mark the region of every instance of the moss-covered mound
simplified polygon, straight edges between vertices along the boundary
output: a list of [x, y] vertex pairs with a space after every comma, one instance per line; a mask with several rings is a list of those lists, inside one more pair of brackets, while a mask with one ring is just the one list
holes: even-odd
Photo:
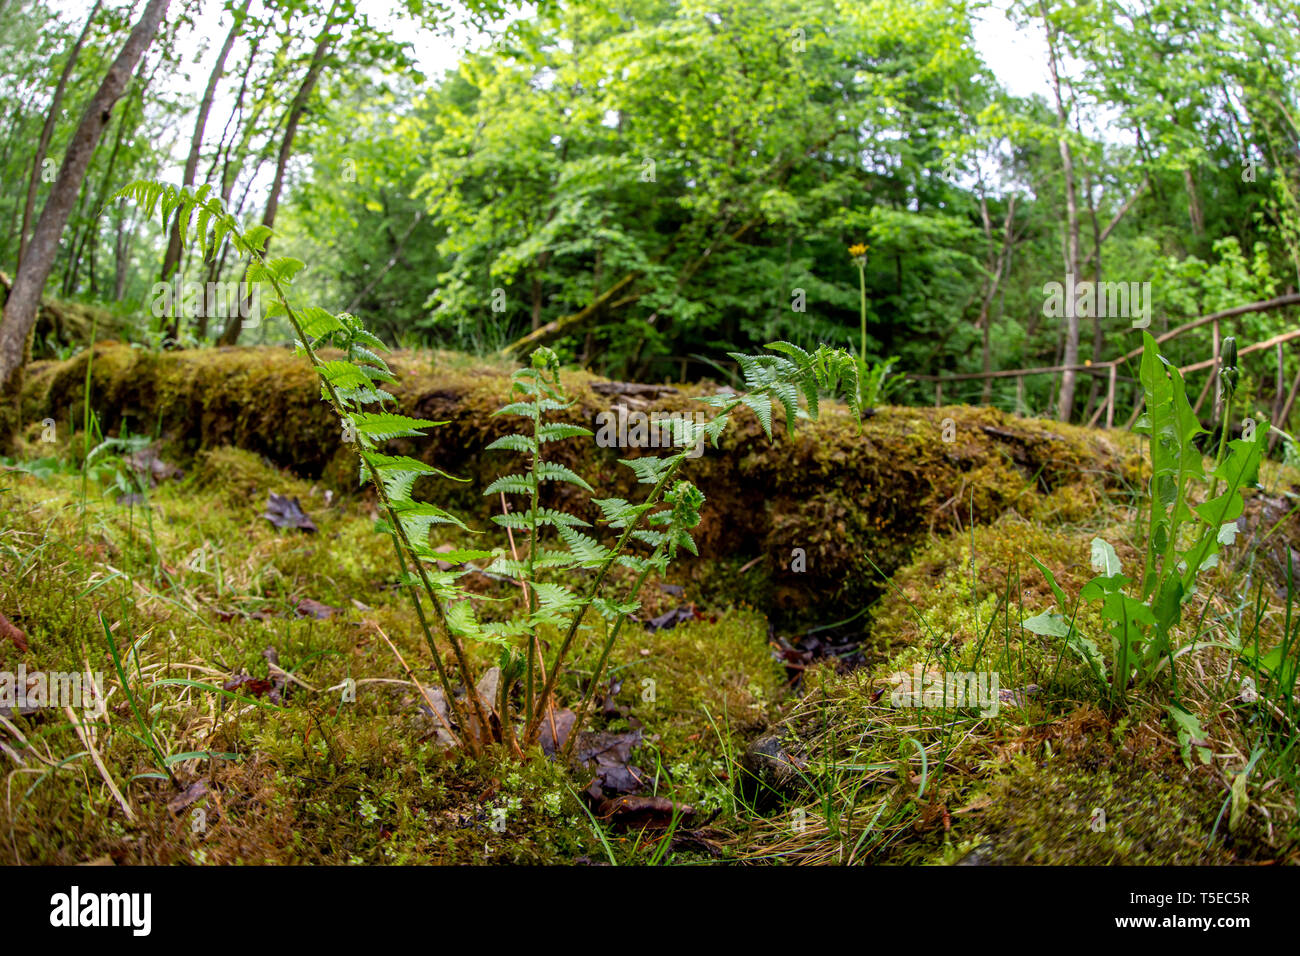
[[[689, 463], [686, 473], [709, 497], [697, 539], [709, 574], [730, 574], [747, 564], [745, 592], [772, 610], [797, 613], [823, 602], [859, 607], [879, 592], [880, 575], [897, 569], [926, 534], [992, 521], [1010, 510], [1033, 519], [1055, 520], [1094, 503], [1123, 463], [1119, 450], [1100, 434], [1055, 423], [1013, 418], [995, 410], [961, 407], [880, 409], [859, 426], [844, 408], [830, 405], [817, 422], [801, 422], [794, 435], [767, 440], [755, 416], [743, 411], [718, 448]], [[203, 450], [235, 445], [342, 491], [354, 488], [355, 463], [306, 360], [285, 348], [234, 348], [161, 354], [106, 342], [95, 350], [91, 403], [107, 434], [122, 429], [160, 433], [182, 459]], [[487, 483], [518, 465], [508, 454], [482, 451], [511, 426], [493, 413], [510, 395], [509, 369], [404, 352], [393, 359], [399, 382], [393, 390], [404, 413], [445, 422], [424, 442], [394, 441], [392, 450], [422, 458], [472, 481], [423, 485], [420, 494], [450, 503], [482, 527], [500, 503], [480, 496]], [[594, 428], [598, 413], [628, 410], [664, 413], [700, 411], [698, 385], [625, 395], [602, 379], [580, 372], [564, 376], [575, 402], [567, 418]], [[82, 406], [87, 354], [66, 361], [33, 365], [24, 394], [25, 421], [68, 421]], [[616, 460], [656, 451], [604, 447], [581, 439], [557, 443], [555, 454], [606, 495], [638, 495], [631, 473]], [[552, 502], [585, 509], [586, 502]]]

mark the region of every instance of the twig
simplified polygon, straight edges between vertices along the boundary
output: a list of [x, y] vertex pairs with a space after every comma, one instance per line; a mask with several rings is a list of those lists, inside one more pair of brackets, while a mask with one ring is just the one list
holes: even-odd
[[75, 713], [71, 707], [65, 705], [64, 709], [91, 757], [105, 783], [123, 810], [129, 822], [135, 822], [135, 815], [130, 806], [112, 779], [92, 741], [77, 718]]
[[377, 623], [372, 620], [365, 623], [380, 636], [392, 651], [409, 680], [419, 691], [424, 698], [435, 718], [440, 721], [455, 745], [462, 746], [460, 739], [451, 727], [446, 718], [435, 704], [425, 687], [416, 677], [396, 646]]

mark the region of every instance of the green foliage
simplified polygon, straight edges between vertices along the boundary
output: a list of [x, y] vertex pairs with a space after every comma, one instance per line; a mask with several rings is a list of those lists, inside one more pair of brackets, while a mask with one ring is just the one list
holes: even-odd
[[[455, 583], [458, 573], [427, 568], [439, 558], [459, 563], [488, 556], [490, 552], [467, 550], [448, 555], [434, 551], [428, 540], [429, 529], [437, 523], [466, 527], [460, 519], [434, 504], [414, 500], [412, 493], [417, 479], [427, 476], [449, 477], [435, 467], [407, 456], [385, 454], [380, 447], [392, 437], [422, 437], [424, 429], [441, 424], [389, 413], [383, 405], [392, 398], [381, 386], [394, 378], [378, 351], [385, 347], [352, 316], [294, 304], [288, 296], [294, 277], [305, 265], [293, 257], [266, 258], [261, 254], [272, 231], [262, 224], [244, 231], [207, 184], [196, 190], [149, 182], [134, 182], [116, 195], [140, 204], [150, 218], [158, 209], [166, 222], [175, 213], [183, 244], [194, 229], [193, 240], [201, 252], [212, 254], [224, 238], [249, 259], [246, 279], [266, 285], [273, 299], [267, 314], [286, 317], [322, 381], [322, 398], [330, 403], [339, 417], [343, 440], [353, 443], [361, 463], [362, 478], [372, 482], [386, 515], [377, 527], [390, 536], [449, 705], [471, 750], [478, 750], [485, 741], [475, 740], [461, 706], [473, 709], [479, 729], [490, 726], [481, 700], [472, 693], [466, 706], [460, 703], [424, 612], [422, 597], [433, 610], [436, 625], [450, 643], [465, 682], [473, 682], [462, 640], [481, 634], [465, 603], [447, 604], [462, 595]], [[322, 361], [315, 350], [325, 343], [345, 350], [346, 359]]]
[[[338, 414], [344, 440], [353, 444], [360, 460], [362, 481], [370, 480], [386, 514], [378, 528], [389, 535], [464, 743], [473, 750], [491, 742], [490, 703], [473, 692], [460, 704], [422, 607], [427, 601], [439, 630], [451, 646], [466, 687], [475, 683], [464, 649], [466, 640], [500, 643], [499, 711], [503, 742], [514, 744], [510, 687], [521, 670], [524, 681], [523, 744], [535, 744], [570, 647], [590, 609], [606, 621], [607, 638], [578, 720], [584, 715], [623, 623], [638, 609], [637, 593], [651, 571], [663, 573], [682, 548], [697, 553], [690, 531], [699, 523], [704, 494], [676, 474], [695, 446], [707, 437], [716, 446], [734, 411], [742, 405], [756, 414], [770, 438], [773, 400], [783, 405], [787, 429], [794, 430], [802, 396], [809, 414], [816, 417], [821, 393], [841, 394], [859, 414], [858, 360], [844, 351], [823, 346], [812, 352], [782, 341], [769, 346], [776, 354], [733, 356], [744, 371], [746, 393], [722, 392], [705, 400], [718, 410], [706, 424], [673, 420], [674, 452], [622, 461], [650, 490], [639, 504], [611, 498], [593, 498], [605, 525], [618, 535], [612, 547], [581, 530], [591, 525], [577, 516], [541, 502], [542, 491], [564, 486], [593, 494], [591, 485], [568, 467], [544, 454], [551, 444], [594, 435], [588, 428], [554, 419], [573, 405], [562, 388], [559, 357], [549, 348], [537, 348], [528, 367], [514, 374], [512, 392], [519, 396], [495, 414], [523, 420], [525, 427], [493, 441], [491, 449], [527, 456], [527, 469], [497, 477], [483, 493], [525, 497], [527, 506], [497, 516], [497, 523], [511, 533], [511, 556], [478, 550], [436, 551], [428, 541], [431, 527], [448, 524], [470, 530], [456, 515], [412, 495], [417, 481], [428, 476], [452, 477], [422, 460], [382, 450], [388, 440], [418, 438], [441, 423], [412, 418], [388, 410], [392, 396], [382, 387], [394, 378], [381, 354], [386, 346], [355, 317], [293, 302], [289, 292], [304, 263], [289, 256], [267, 259], [262, 253], [271, 231], [262, 225], [244, 231], [207, 185], [196, 190], [136, 181], [117, 194], [143, 206], [147, 215], [176, 216], [182, 239], [209, 253], [226, 238], [249, 259], [247, 280], [264, 284], [273, 298], [267, 314], [285, 317], [321, 380], [322, 397]], [[502, 622], [479, 622], [456, 582], [462, 572], [436, 570], [436, 561], [459, 564], [493, 556], [489, 571], [518, 580], [526, 595], [525, 615]], [[539, 693], [538, 631], [544, 627], [565, 632]], [[621, 600], [604, 592], [607, 574], [616, 561], [638, 573], [633, 587]], [[592, 581], [582, 595], [557, 579], [585, 571]], [[316, 352], [327, 344], [344, 352], [344, 359], [322, 360]], [[528, 534], [526, 555], [514, 551], [514, 530]], [[523, 655], [510, 642], [517, 636], [527, 642]]]
[[[1269, 431], [1266, 425], [1248, 420], [1243, 438], [1227, 442], [1235, 378], [1236, 347], [1233, 339], [1226, 340], [1221, 378], [1224, 391], [1221, 440], [1213, 469], [1207, 474], [1195, 438], [1204, 431], [1189, 406], [1183, 376], [1161, 356], [1154, 339], [1144, 332], [1141, 380], [1145, 396], [1145, 411], [1134, 430], [1149, 439], [1151, 474], [1145, 501], [1144, 565], [1137, 578], [1126, 575], [1113, 545], [1098, 537], [1091, 544], [1091, 565], [1098, 574], [1080, 591], [1079, 600], [1099, 604], [1110, 641], [1109, 674], [1094, 641], [1076, 632], [1074, 621], [1048, 611], [1023, 622], [1034, 633], [1060, 637], [1089, 664], [1098, 680], [1109, 687], [1113, 701], [1123, 701], [1133, 677], [1146, 684], [1168, 670], [1175, 694], [1175, 643], [1184, 608], [1197, 592], [1198, 576], [1218, 565], [1220, 551], [1234, 543], [1244, 508], [1243, 491], [1254, 485]], [[1194, 716], [1174, 704], [1169, 709], [1182, 734], [1199, 739]], [[1063, 613], [1069, 602], [1049, 569], [1038, 561]]]

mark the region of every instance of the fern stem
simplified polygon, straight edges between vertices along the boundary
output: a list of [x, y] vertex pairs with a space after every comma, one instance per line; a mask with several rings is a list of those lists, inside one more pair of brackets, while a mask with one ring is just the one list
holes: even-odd
[[[540, 398], [536, 395], [533, 405], [534, 445], [532, 460], [532, 489], [529, 519], [529, 549], [526, 576], [526, 609], [530, 614], [539, 604], [534, 585], [535, 565], [537, 549], [538, 525], [537, 521], [538, 513], [540, 481], [537, 472], [541, 457], [541, 440], [540, 435], [541, 419]], [[526, 693], [524, 713], [526, 731], [531, 727], [534, 720], [534, 707], [536, 651], [535, 624], [530, 621], [528, 627], [526, 661]], [[544, 374], [539, 370], [539, 378]]]
[[391, 538], [403, 580], [414, 607], [427, 645], [433, 658], [440, 682], [448, 701], [448, 705], [465, 735], [467, 740], [472, 740], [468, 730], [468, 723], [456, 697], [442, 657], [438, 650], [419, 598], [419, 593], [414, 584], [408, 571], [402, 547], [394, 533]]
[[[587, 611], [597, 596], [610, 567], [622, 552], [647, 511], [641, 511], [627, 526], [614, 548], [598, 568], [596, 576], [573, 619], [557, 653], [543, 689], [539, 703], [539, 709], [545, 707], [551, 695], [563, 661]], [[684, 452], [676, 456], [652, 490], [645, 503], [651, 505], [657, 504], [686, 456]], [[533, 746], [540, 731], [540, 723], [533, 714], [526, 729], [525, 746]]]
[[[394, 508], [376, 468], [364, 453], [359, 456], [369, 472], [377, 494], [392, 524], [394, 545], [405, 578], [407, 574], [402, 549], [411, 554], [413, 564], [424, 590], [430, 601], [441, 629], [451, 645], [458, 662], [471, 704], [484, 732], [490, 731], [490, 725], [474, 687], [473, 674], [461, 644], [448, 624], [444, 610]], [[276, 277], [268, 271], [269, 281], [310, 361], [326, 388], [330, 403], [341, 420], [349, 420], [333, 384], [323, 372], [323, 367]], [[455, 694], [413, 587], [411, 592], [427, 643], [434, 658], [449, 705], [455, 712], [468, 741], [472, 738], [457, 704]], [[264, 266], [263, 258], [254, 251], [253, 256]], [[470, 747], [477, 753], [479, 742], [473, 742]]]
[[[630, 615], [626, 613], [619, 617], [607, 638], [592, 676], [588, 690], [577, 712], [575, 722], [563, 749], [563, 758], [567, 761], [571, 754], [577, 737], [581, 731], [587, 711], [592, 703], [609, 656], [616, 642], [623, 624]], [[662, 553], [664, 544], [660, 543], [652, 556], [637, 578], [627, 599], [629, 603], [635, 600], [652, 566]]]

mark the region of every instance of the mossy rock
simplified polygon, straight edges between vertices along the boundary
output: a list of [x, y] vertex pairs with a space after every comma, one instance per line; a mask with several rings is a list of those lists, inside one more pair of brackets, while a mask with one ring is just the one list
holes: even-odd
[[[904, 648], [940, 642], [959, 646], [982, 638], [996, 607], [1009, 597], [1009, 614], [1013, 618], [1022, 613], [1027, 618], [1049, 609], [1068, 614], [1076, 609], [1056, 607], [1056, 598], [1034, 558], [1049, 568], [1067, 596], [1077, 595], [1084, 584], [1097, 574], [1090, 566], [1090, 544], [1096, 530], [1036, 524], [1010, 512], [992, 523], [932, 540], [918, 549], [909, 563], [894, 574], [891, 587], [872, 611], [872, 639], [883, 651], [896, 652]], [[1122, 562], [1132, 568], [1141, 562], [1136, 550], [1117, 534], [1101, 534], [1114, 542]], [[1087, 605], [1080, 608], [1079, 626], [1092, 623]]]
[[[900, 567], [927, 534], [994, 520], [1008, 511], [1035, 516], [1046, 493], [1066, 518], [1094, 502], [1121, 461], [1121, 448], [1102, 433], [1050, 422], [1018, 419], [986, 407], [882, 408], [859, 425], [844, 407], [828, 402], [818, 422], [800, 421], [793, 435], [766, 438], [756, 417], [742, 410], [717, 448], [688, 463], [684, 472], [708, 498], [696, 537], [705, 560], [759, 559], [755, 571], [766, 578], [762, 606], [782, 616], [821, 617], [866, 604], [880, 592], [882, 578]], [[286, 348], [229, 348], [159, 354], [115, 343], [95, 348], [91, 403], [108, 434], [127, 424], [134, 432], [158, 430], [181, 459], [218, 446], [238, 446], [310, 480], [323, 480], [344, 492], [356, 490], [356, 467], [307, 360]], [[428, 440], [394, 440], [391, 450], [421, 458], [471, 481], [467, 484], [427, 480], [417, 493], [438, 499], [485, 528], [500, 502], [483, 499], [481, 488], [520, 464], [508, 454], [483, 450], [513, 426], [492, 413], [509, 399], [508, 369], [444, 360], [431, 368], [428, 354], [395, 354], [396, 396], [402, 413], [449, 423], [431, 430]], [[61, 421], [82, 404], [87, 355], [33, 365], [24, 392], [24, 414], [29, 421], [49, 416]], [[577, 471], [607, 496], [634, 497], [645, 492], [616, 460], [640, 453], [572, 439], [549, 446], [555, 458]], [[604, 381], [583, 371], [563, 376], [574, 401], [567, 420], [592, 427], [597, 413], [646, 400], [606, 394]], [[701, 386], [681, 386], [654, 399], [653, 412], [700, 411]], [[593, 507], [570, 486], [559, 486], [544, 503], [596, 516]], [[807, 570], [792, 569], [799, 548]]]

